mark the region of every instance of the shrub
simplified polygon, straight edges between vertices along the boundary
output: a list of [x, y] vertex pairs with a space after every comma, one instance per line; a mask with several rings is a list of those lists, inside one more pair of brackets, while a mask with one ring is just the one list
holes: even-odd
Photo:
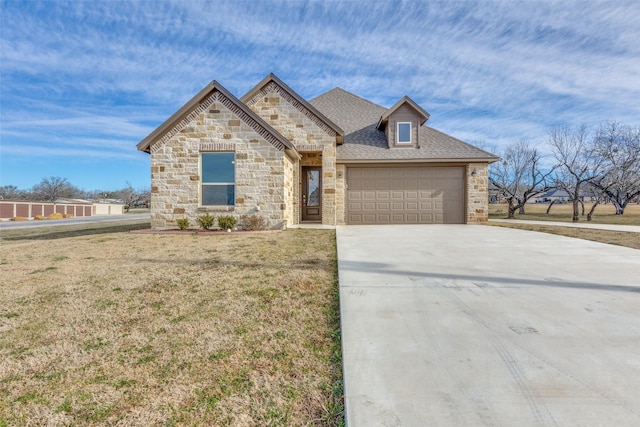
[[218, 224], [221, 229], [226, 230], [233, 230], [237, 223], [237, 219], [233, 216], [229, 215], [225, 216], [222, 216], [218, 217]]
[[254, 231], [255, 230], [262, 230], [266, 229], [266, 221], [261, 217], [257, 215], [244, 215], [241, 219], [242, 226], [244, 230]]
[[214, 226], [215, 222], [215, 216], [213, 216], [208, 213], [204, 214], [206, 215], [199, 216], [196, 220], [199, 225], [202, 229], [207, 230]]
[[189, 227], [190, 223], [190, 222], [188, 218], [183, 218], [181, 219], [177, 219], [176, 222], [180, 230], [185, 230]]

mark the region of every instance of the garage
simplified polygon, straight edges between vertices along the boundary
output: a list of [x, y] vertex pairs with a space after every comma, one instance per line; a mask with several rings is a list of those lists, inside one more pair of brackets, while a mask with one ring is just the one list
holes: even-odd
[[461, 166], [439, 166], [379, 167], [347, 167], [347, 224], [448, 224], [465, 222], [465, 168]]

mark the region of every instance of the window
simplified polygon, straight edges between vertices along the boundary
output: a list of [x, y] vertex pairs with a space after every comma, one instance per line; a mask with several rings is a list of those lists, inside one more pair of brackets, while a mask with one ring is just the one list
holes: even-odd
[[233, 206], [235, 203], [235, 158], [234, 153], [201, 153], [201, 175], [202, 193], [201, 204], [204, 206]]
[[397, 144], [411, 144], [411, 122], [397, 122]]

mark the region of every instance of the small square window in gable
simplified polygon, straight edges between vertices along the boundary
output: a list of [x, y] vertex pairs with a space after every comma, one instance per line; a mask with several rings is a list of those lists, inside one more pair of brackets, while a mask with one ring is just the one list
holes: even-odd
[[398, 122], [396, 132], [396, 144], [412, 144], [412, 122]]

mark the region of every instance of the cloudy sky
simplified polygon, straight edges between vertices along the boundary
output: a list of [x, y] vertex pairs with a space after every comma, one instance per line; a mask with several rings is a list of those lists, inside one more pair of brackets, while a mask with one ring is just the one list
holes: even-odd
[[337, 86], [388, 107], [407, 94], [431, 114], [430, 126], [472, 143], [482, 142], [499, 146], [525, 138], [543, 146], [550, 128], [616, 120], [640, 126], [640, 2], [636, 1], [340, 1], [104, 1], [0, 1], [0, 185], [15, 185], [26, 190], [46, 176], [61, 176], [85, 190], [122, 188], [127, 181], [139, 189], [150, 185], [149, 155], [137, 152], [135, 145], [214, 78], [239, 97], [272, 71], [307, 100]]

